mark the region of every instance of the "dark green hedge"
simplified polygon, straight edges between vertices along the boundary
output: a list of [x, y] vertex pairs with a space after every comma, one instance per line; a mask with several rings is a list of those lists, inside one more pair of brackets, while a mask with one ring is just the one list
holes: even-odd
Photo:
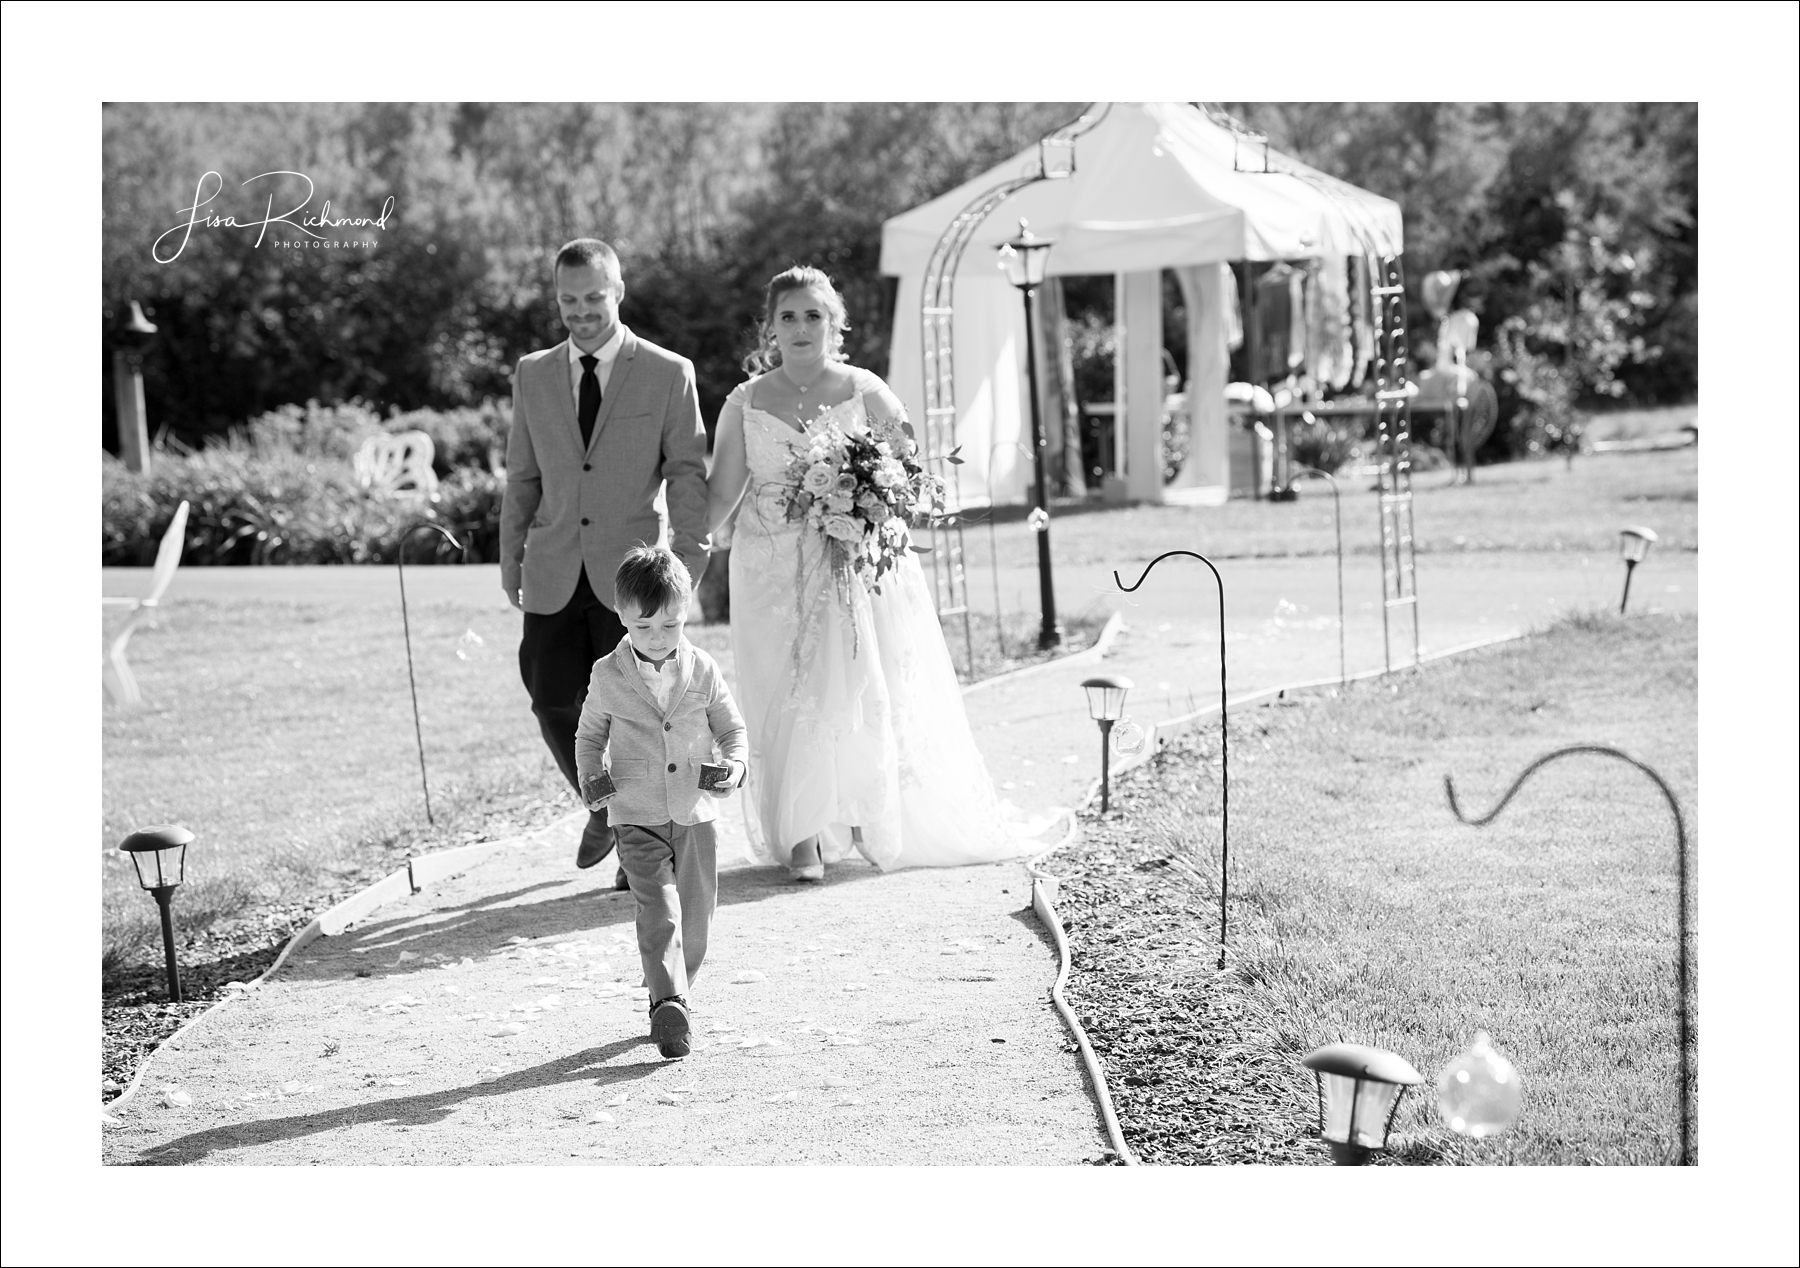
[[[456, 535], [464, 548], [458, 552], [434, 534], [419, 534], [407, 543], [407, 562], [496, 562], [504, 478], [483, 466], [463, 465], [449, 471], [431, 498], [372, 494], [356, 484], [349, 455], [361, 441], [350, 439], [366, 421], [349, 408], [323, 409], [278, 411], [253, 423], [250, 433], [187, 455], [157, 453], [147, 473], [131, 473], [115, 459], [104, 460], [102, 497], [103, 565], [148, 566], [181, 501], [191, 504], [182, 561], [189, 566], [393, 562], [403, 536], [422, 521], [440, 524]], [[487, 440], [460, 414], [479, 415], [472, 410], [424, 420], [415, 415], [388, 421], [427, 430], [439, 426], [454, 454], [478, 446], [486, 458]]]

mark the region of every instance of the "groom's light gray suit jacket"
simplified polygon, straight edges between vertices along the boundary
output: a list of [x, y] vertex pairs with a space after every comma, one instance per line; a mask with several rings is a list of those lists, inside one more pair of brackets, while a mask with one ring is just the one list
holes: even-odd
[[636, 544], [656, 544], [663, 524], [654, 503], [660, 486], [666, 480], [669, 545], [697, 583], [706, 564], [707, 441], [699, 410], [692, 362], [636, 337], [627, 327], [589, 444], [583, 451], [571, 382], [567, 342], [520, 359], [513, 380], [513, 415], [506, 456], [507, 480], [501, 515], [501, 580], [505, 589], [521, 588], [525, 612], [552, 615], [571, 599], [584, 563], [595, 595], [612, 607], [614, 574], [625, 553]]

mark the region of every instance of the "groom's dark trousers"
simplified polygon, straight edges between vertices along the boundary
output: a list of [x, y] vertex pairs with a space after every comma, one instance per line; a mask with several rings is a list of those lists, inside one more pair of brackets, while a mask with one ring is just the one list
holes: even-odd
[[[520, 648], [520, 670], [547, 745], [572, 787], [577, 779], [573, 739], [593, 662], [612, 651], [626, 632], [599, 596], [610, 597], [618, 564], [634, 545], [658, 542], [666, 525], [657, 494], [665, 491], [667, 542], [697, 583], [706, 566], [707, 446], [691, 362], [637, 338], [627, 327], [590, 429], [581, 425], [569, 342], [521, 358], [513, 378], [514, 408], [508, 439], [500, 538], [501, 586], [525, 611]], [[598, 863], [612, 840], [605, 814], [591, 816], [576, 861], [581, 867]]]
[[[627, 633], [618, 616], [596, 596], [584, 566], [570, 601], [554, 614], [525, 613], [519, 653], [520, 671], [547, 746], [572, 787], [578, 787], [575, 753], [575, 734], [594, 662], [614, 650]], [[605, 810], [596, 813], [600, 824], [605, 824]]]

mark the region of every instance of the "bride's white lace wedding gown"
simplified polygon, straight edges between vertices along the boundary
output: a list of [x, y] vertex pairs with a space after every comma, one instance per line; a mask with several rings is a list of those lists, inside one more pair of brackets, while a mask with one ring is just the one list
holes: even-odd
[[[752, 847], [764, 861], [787, 864], [795, 844], [818, 833], [825, 861], [846, 858], [855, 848], [880, 869], [968, 864], [1019, 856], [1040, 845], [1000, 805], [970, 730], [964, 704], [918, 557], [911, 553], [881, 579], [877, 595], [852, 575], [847, 600], [829, 566], [823, 536], [785, 518], [789, 461], [813, 429], [833, 420], [849, 431], [868, 427], [864, 397], [884, 386], [872, 372], [856, 371], [856, 396], [826, 409], [800, 431], [778, 416], [752, 406], [755, 380], [736, 388], [727, 401], [742, 410], [749, 483], [738, 510], [730, 557], [731, 624], [739, 702], [750, 734], [746, 810]], [[853, 844], [851, 826], [861, 828], [861, 844]]]

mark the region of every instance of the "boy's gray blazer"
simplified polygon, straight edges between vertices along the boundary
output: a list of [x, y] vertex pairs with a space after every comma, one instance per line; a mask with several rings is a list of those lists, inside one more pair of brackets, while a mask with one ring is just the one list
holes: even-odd
[[568, 341], [521, 358], [513, 378], [513, 415], [506, 453], [506, 482], [500, 524], [501, 582], [508, 591], [522, 587], [522, 606], [527, 613], [554, 614], [572, 598], [583, 565], [596, 596], [611, 607], [615, 572], [625, 553], [637, 544], [656, 545], [663, 525], [654, 502], [666, 479], [670, 547], [697, 583], [706, 565], [707, 447], [691, 362], [639, 338], [626, 328], [588, 447], [583, 451], [569, 372]]
[[716, 818], [715, 799], [698, 788], [700, 764], [714, 761], [715, 745], [721, 757], [748, 763], [748, 745], [744, 721], [712, 657], [683, 638], [673, 664], [662, 671], [676, 673], [676, 687], [667, 710], [659, 709], [635, 662], [635, 655], [628, 636], [609, 654], [595, 662], [576, 733], [575, 754], [580, 779], [609, 768], [617, 792], [607, 807], [611, 822], [652, 826], [673, 822], [689, 826]]

